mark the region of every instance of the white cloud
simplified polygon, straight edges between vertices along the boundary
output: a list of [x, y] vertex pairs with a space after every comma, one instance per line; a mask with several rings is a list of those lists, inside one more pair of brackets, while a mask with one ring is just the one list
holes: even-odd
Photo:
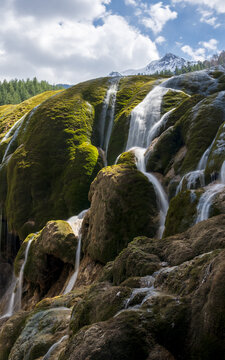
[[199, 48], [195, 50], [191, 47], [188, 45], [184, 45], [181, 49], [183, 52], [190, 56], [193, 60], [198, 61], [204, 61], [205, 57], [205, 49], [203, 48]]
[[41, 20], [47, 18], [51, 18], [55, 17], [63, 19], [64, 18], [69, 18], [73, 20], [86, 21], [90, 21], [106, 13], [106, 9], [105, 5], [109, 4], [111, 0], [46, 0], [40, 0], [36, 1], [28, 0], [11, 0], [13, 3], [13, 7], [19, 16], [28, 16], [37, 17]]
[[[0, 30], [0, 55], [4, 52], [4, 56], [0, 56], [0, 64], [2, 78], [23, 78], [36, 76], [40, 79], [45, 79], [52, 82], [63, 82], [74, 83], [91, 78], [106, 75], [113, 70], [121, 71], [131, 67], [138, 68], [159, 57], [155, 43], [147, 36], [143, 35], [135, 28], [130, 26], [123, 17], [106, 13], [102, 16], [104, 9], [100, 7], [97, 12], [95, 5], [101, 3], [105, 5], [106, 1], [88, 0], [90, 7], [93, 3], [93, 9], [89, 9], [87, 16], [83, 21], [83, 12], [74, 20], [70, 15], [66, 16], [66, 9], [63, 18], [58, 16], [57, 11], [47, 18], [40, 16], [41, 10], [31, 16], [28, 10], [18, 12], [11, 7], [2, 19]], [[94, 25], [93, 20], [98, 12], [101, 21], [98, 25]]]
[[199, 42], [199, 44], [203, 46], [205, 48], [211, 51], [218, 51], [217, 44], [218, 46], [218, 41], [215, 39], [211, 39], [207, 42]]
[[133, 6], [137, 6], [138, 0], [126, 0], [124, 1], [126, 6], [127, 4], [129, 7], [129, 5]]
[[219, 13], [225, 13], [225, 1], [223, 0], [172, 0], [174, 4], [175, 3], [181, 2], [182, 4], [185, 2], [189, 3], [193, 5], [202, 5], [207, 6], [210, 8], [215, 10]]
[[161, 44], [165, 42], [167, 40], [162, 36], [158, 36], [155, 40], [155, 41], [157, 44]]
[[142, 22], [146, 27], [151, 29], [154, 33], [158, 33], [161, 32], [165, 24], [170, 20], [177, 18], [177, 12], [171, 10], [169, 5], [164, 6], [162, 2], [160, 2], [153, 5], [150, 5], [149, 9], [145, 11], [148, 15], [149, 16], [145, 16], [142, 20]]
[[221, 24], [219, 22], [217, 17], [213, 16], [213, 11], [206, 10], [202, 9], [199, 9], [199, 13], [201, 14], [200, 22], [205, 23], [214, 27], [215, 28], [217, 28], [221, 26]]

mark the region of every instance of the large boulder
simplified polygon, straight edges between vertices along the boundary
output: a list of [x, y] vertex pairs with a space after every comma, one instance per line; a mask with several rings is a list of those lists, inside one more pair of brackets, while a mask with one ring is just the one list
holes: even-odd
[[155, 192], [153, 186], [143, 174], [129, 165], [114, 165], [114, 166], [103, 169], [92, 184], [90, 189], [89, 198], [91, 202], [91, 207], [84, 219], [82, 240], [84, 252], [89, 254], [95, 260], [104, 264], [108, 261], [114, 259], [119, 252], [137, 235], [155, 236], [158, 225], [157, 216], [158, 212]]

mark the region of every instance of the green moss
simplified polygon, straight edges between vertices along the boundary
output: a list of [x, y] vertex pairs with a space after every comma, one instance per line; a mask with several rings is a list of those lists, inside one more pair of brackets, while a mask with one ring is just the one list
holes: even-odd
[[205, 173], [206, 179], [211, 180], [211, 174], [215, 174], [216, 172], [217, 176], [219, 173], [224, 160], [225, 160], [225, 123], [223, 123], [220, 127], [218, 131], [212, 148], [208, 159], [206, 168]]
[[169, 236], [186, 231], [190, 227], [193, 225], [196, 218], [197, 212], [197, 208], [198, 200], [202, 192], [195, 192], [188, 190], [189, 191], [184, 191], [180, 193], [170, 201], [170, 203], [166, 219], [164, 237]]
[[147, 162], [146, 167], [147, 171], [159, 172], [165, 175], [168, 171], [172, 164], [174, 156], [182, 145], [182, 139], [180, 135], [180, 131], [179, 127], [170, 127], [159, 137], [158, 141], [154, 147], [152, 151], [150, 151]]
[[83, 300], [75, 305], [71, 317], [70, 328], [75, 334], [81, 327], [95, 323], [101, 321], [105, 321], [114, 316], [118, 311], [122, 309], [124, 305], [125, 299], [129, 297], [131, 290], [125, 287], [114, 287], [110, 286], [106, 283], [102, 282], [92, 287]]
[[140, 237], [133, 240], [117, 257], [113, 262], [111, 271], [113, 284], [117, 285], [129, 278], [133, 277], [150, 275], [156, 271], [160, 269], [160, 258], [156, 255], [157, 251], [155, 251], [156, 245], [157, 240], [153, 240], [145, 237]]
[[183, 140], [186, 145], [188, 150], [180, 170], [181, 174], [184, 174], [194, 169], [197, 165], [201, 157], [204, 152], [209, 146], [213, 140], [216, 134], [219, 127], [223, 122], [223, 109], [217, 105], [216, 100], [218, 94], [207, 97], [199, 103], [190, 111], [185, 114], [176, 125], [181, 127], [181, 132]]
[[113, 259], [136, 236], [140, 235], [153, 236], [157, 230], [157, 219], [158, 211], [154, 189], [145, 176], [140, 172], [127, 165], [115, 165], [103, 169], [92, 184], [90, 192], [91, 207], [87, 218], [86, 231], [82, 238], [84, 250], [95, 260], [105, 263]]
[[17, 314], [8, 319], [8, 321], [3, 324], [2, 325], [0, 335], [0, 359], [3, 360], [8, 360], [10, 352], [13, 346], [23, 329], [25, 325], [26, 320], [28, 316], [28, 313], [22, 312], [21, 312]]
[[19, 131], [18, 136], [10, 152], [14, 151], [7, 166], [7, 194], [5, 206], [9, 228], [19, 233], [20, 237], [24, 236], [22, 229], [27, 220], [34, 222], [33, 232], [39, 230], [50, 219], [67, 218], [78, 213], [89, 206], [88, 197], [89, 186], [103, 165], [96, 148], [91, 143], [94, 125], [97, 116], [95, 107], [102, 103], [105, 95], [108, 78], [95, 80], [78, 85], [60, 93], [44, 102], [34, 111], [26, 117]]
[[186, 99], [190, 97], [189, 96], [183, 92], [179, 92], [171, 90], [168, 90], [166, 94], [163, 97], [162, 103], [161, 106], [161, 113], [162, 115], [169, 111], [178, 106], [185, 100], [188, 100]]
[[135, 154], [131, 151], [123, 153], [122, 153], [117, 161], [118, 166], [120, 164], [130, 165], [132, 167], [136, 168], [136, 159]]
[[14, 123], [31, 110], [36, 106], [52, 96], [56, 95], [58, 93], [62, 91], [60, 90], [56, 91], [47, 91], [43, 93], [37, 95], [26, 100], [20, 104], [16, 105], [6, 105], [0, 106], [0, 140], [4, 135], [14, 124]]

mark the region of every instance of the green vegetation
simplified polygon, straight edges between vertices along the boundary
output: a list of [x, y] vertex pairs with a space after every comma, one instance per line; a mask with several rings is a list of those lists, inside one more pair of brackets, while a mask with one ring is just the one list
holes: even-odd
[[0, 105], [11, 104], [17, 104], [22, 102], [36, 95], [46, 91], [63, 89], [62, 87], [51, 85], [46, 81], [38, 81], [36, 77], [31, 80], [30, 79], [24, 80], [20, 80], [16, 79], [8, 81], [4, 80], [3, 82], [0, 82]]
[[44, 101], [52, 96], [53, 96], [60, 92], [62, 90], [56, 90], [58, 91], [53, 90], [55, 91], [47, 91], [35, 96], [28, 99], [17, 105], [4, 105], [0, 106], [0, 140], [4, 135], [14, 124], [14, 123], [27, 113], [33, 109], [35, 107]]

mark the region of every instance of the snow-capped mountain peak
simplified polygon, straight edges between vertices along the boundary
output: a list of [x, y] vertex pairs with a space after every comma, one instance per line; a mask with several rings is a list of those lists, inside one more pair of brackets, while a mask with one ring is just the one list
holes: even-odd
[[[120, 74], [123, 76], [130, 75], [139, 75], [137, 74], [145, 75], [149, 75], [154, 74], [158, 72], [159, 73], [162, 71], [168, 71], [175, 72], [176, 68], [180, 70], [183, 66], [187, 66], [189, 64], [193, 65], [197, 63], [194, 61], [188, 61], [183, 58], [182, 58], [171, 53], [167, 53], [165, 56], [158, 60], [152, 61], [145, 67], [141, 69], [132, 70], [134, 69], [122, 71]], [[112, 71], [111, 76], [114, 76]], [[116, 72], [118, 77], [119, 72]]]

